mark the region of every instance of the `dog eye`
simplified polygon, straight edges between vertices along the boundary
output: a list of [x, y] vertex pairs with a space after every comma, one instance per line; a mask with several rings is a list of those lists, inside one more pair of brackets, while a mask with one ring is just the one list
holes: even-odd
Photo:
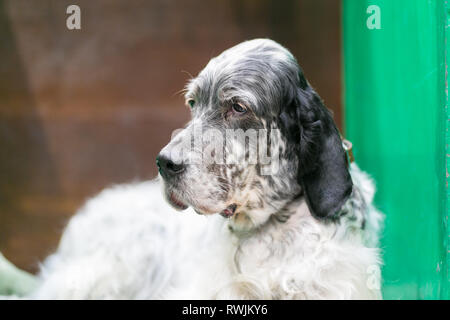
[[192, 109], [195, 105], [195, 100], [193, 99], [189, 99], [188, 98], [187, 103]]
[[242, 104], [237, 103], [233, 103], [232, 108], [234, 112], [239, 113], [241, 114], [246, 112], [247, 111], [246, 108], [241, 105]]

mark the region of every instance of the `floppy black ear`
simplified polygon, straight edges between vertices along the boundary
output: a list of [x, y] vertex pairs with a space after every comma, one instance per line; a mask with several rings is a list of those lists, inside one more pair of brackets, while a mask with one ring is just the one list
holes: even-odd
[[299, 163], [298, 179], [305, 193], [306, 200], [311, 213], [318, 218], [332, 218], [338, 213], [352, 191], [352, 181], [348, 169], [347, 157], [343, 148], [341, 138], [330, 113], [317, 94], [305, 80], [303, 87], [297, 89], [296, 97], [293, 102], [297, 119], [299, 144], [297, 148]]

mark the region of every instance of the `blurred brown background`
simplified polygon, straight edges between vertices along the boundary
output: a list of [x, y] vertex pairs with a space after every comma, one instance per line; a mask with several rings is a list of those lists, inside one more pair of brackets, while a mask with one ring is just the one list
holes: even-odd
[[[172, 131], [182, 126], [190, 117], [182, 96], [177, 94], [191, 74], [196, 75], [210, 58], [241, 41], [258, 37], [269, 37], [288, 47], [298, 59], [309, 80], [321, 95], [328, 107], [334, 110], [336, 120], [340, 125], [340, 0], [233, 0], [229, 1], [109, 0], [39, 0], [0, 0], [0, 251], [20, 267], [35, 273], [39, 261], [54, 250], [66, 221], [86, 198], [111, 184], [151, 178], [156, 175], [155, 156], [169, 139]], [[70, 31], [66, 27], [66, 7], [74, 3], [81, 7], [81, 30]]]

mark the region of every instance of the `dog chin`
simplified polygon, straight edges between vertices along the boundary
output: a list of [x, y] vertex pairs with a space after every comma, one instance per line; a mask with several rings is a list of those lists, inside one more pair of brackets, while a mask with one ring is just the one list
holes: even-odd
[[188, 208], [188, 204], [177, 195], [174, 191], [170, 191], [166, 190], [165, 193], [165, 197], [168, 203], [175, 209], [179, 211], [182, 211], [187, 209]]
[[192, 207], [195, 212], [201, 215], [208, 215], [216, 213], [220, 211], [221, 210], [215, 210], [209, 207], [210, 206], [203, 205], [196, 203], [192, 203], [186, 199], [179, 195], [179, 193], [175, 191], [166, 190], [165, 193], [165, 197], [168, 203], [175, 209], [179, 211], [183, 211], [185, 210], [190, 206]]
[[209, 215], [219, 213], [224, 217], [227, 218], [231, 217], [234, 213], [235, 206], [231, 206], [231, 212], [230, 210], [230, 206], [219, 209], [217, 206], [213, 206], [201, 204], [196, 202], [192, 202], [188, 200], [181, 196], [178, 192], [174, 190], [170, 190], [170, 188], [165, 188], [164, 193], [167, 202], [175, 209], [179, 211], [186, 210], [190, 205], [196, 213], [202, 215]]
[[192, 205], [192, 207], [196, 213], [197, 213], [201, 215], [209, 215], [213, 214], [218, 213], [218, 210], [216, 210], [207, 206], [199, 204], [194, 204], [196, 205]]

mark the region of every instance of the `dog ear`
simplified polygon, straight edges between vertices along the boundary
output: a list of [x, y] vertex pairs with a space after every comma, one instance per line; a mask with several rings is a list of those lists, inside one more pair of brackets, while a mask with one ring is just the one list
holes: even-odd
[[[296, 150], [299, 161], [298, 179], [305, 193], [306, 201], [311, 212], [316, 218], [331, 218], [335, 217], [351, 193], [353, 184], [348, 169], [347, 159], [339, 133], [334, 123], [332, 116], [318, 95], [300, 74], [300, 86], [297, 86], [295, 96], [291, 101], [289, 116], [296, 141]], [[297, 129], [292, 124], [292, 117], [296, 123]], [[284, 113], [285, 118], [289, 115]]]

